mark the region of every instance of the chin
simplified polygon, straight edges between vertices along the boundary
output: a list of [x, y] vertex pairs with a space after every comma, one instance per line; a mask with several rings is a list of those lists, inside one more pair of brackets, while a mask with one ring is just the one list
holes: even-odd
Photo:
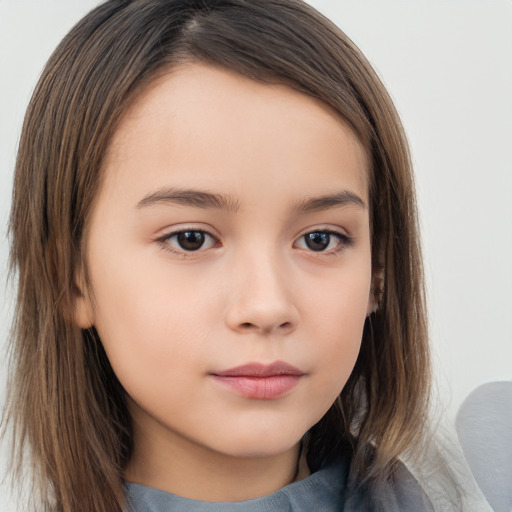
[[229, 435], [224, 438], [217, 439], [216, 445], [214, 449], [227, 455], [239, 458], [255, 458], [276, 456], [289, 450], [295, 446], [301, 439], [306, 431], [290, 431], [290, 429], [274, 429], [270, 432], [266, 431], [260, 432], [245, 432], [244, 435]]

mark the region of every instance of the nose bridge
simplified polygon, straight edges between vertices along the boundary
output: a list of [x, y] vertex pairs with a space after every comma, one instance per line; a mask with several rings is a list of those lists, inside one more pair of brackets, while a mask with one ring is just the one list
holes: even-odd
[[295, 303], [291, 275], [286, 256], [275, 245], [251, 244], [240, 249], [237, 253], [233, 266], [231, 293], [231, 297], [227, 319], [229, 326], [238, 331], [257, 331], [263, 333], [269, 333], [274, 331], [289, 332], [294, 329], [298, 321], [298, 311]]

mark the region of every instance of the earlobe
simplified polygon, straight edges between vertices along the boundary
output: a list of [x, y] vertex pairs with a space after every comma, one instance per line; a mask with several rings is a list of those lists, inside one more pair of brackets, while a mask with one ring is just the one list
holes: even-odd
[[381, 304], [384, 291], [384, 282], [383, 269], [374, 272], [372, 279], [367, 311], [367, 316], [373, 313], [377, 312]]
[[371, 315], [372, 313], [376, 313], [379, 307], [379, 304], [375, 299], [373, 295], [369, 297], [371, 298], [370, 299], [368, 305], [367, 312], [367, 316]]

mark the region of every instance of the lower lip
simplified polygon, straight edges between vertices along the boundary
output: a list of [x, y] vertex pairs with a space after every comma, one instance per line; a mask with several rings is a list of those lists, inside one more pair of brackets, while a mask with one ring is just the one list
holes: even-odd
[[212, 375], [215, 380], [221, 384], [227, 387], [236, 393], [244, 397], [253, 399], [270, 400], [278, 398], [284, 395], [297, 385], [301, 377], [298, 375], [279, 375], [264, 377], [238, 376], [226, 376]]

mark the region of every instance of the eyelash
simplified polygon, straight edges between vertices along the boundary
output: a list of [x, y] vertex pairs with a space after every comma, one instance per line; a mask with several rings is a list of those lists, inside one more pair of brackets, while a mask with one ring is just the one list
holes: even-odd
[[[171, 232], [161, 237], [157, 241], [163, 250], [184, 257], [189, 257], [213, 247], [219, 246], [220, 242], [217, 237], [202, 229], [187, 228]], [[339, 232], [327, 229], [320, 229], [307, 232], [300, 236], [294, 244], [294, 246], [300, 241], [304, 240], [304, 244], [307, 245], [305, 236], [317, 234], [327, 235], [330, 237], [334, 237], [338, 240], [338, 244], [333, 248], [329, 250], [322, 250], [316, 251], [310, 248], [301, 248], [315, 255], [334, 255], [353, 245], [354, 239], [346, 235]], [[177, 249], [170, 244], [170, 240], [175, 239], [184, 233], [191, 233], [200, 234], [204, 237], [210, 238], [212, 241], [211, 247], [203, 248], [204, 243], [196, 250], [188, 250], [183, 248]], [[333, 240], [329, 239], [329, 246]]]
[[220, 243], [216, 237], [205, 230], [202, 229], [186, 228], [184, 229], [177, 230], [163, 236], [156, 241], [160, 243], [162, 250], [184, 257], [189, 257], [197, 253], [207, 250], [202, 248], [202, 245], [199, 249], [195, 250], [177, 249], [173, 248], [170, 242], [173, 239], [177, 239], [181, 234], [188, 233], [199, 233], [203, 235], [212, 239], [213, 243], [212, 247], [214, 247]]
[[[333, 255], [338, 253], [350, 247], [354, 244], [354, 239], [346, 235], [339, 232], [327, 229], [319, 229], [315, 230], [309, 231], [300, 236], [296, 243], [294, 245], [300, 241], [306, 240], [305, 236], [317, 234], [327, 235], [336, 238], [338, 242], [336, 246], [329, 250], [314, 251], [314, 250], [310, 248], [305, 250], [314, 254], [323, 255]], [[329, 246], [331, 242], [329, 239]], [[304, 243], [307, 245], [307, 242]]]

